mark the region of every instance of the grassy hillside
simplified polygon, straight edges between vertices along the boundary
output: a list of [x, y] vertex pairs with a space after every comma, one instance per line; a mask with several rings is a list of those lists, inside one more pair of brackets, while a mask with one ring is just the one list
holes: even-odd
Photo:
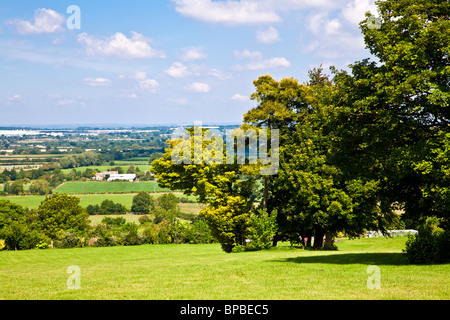
[[[148, 245], [133, 247], [89, 248], [60, 250], [0, 251], [0, 299], [210, 299], [272, 299], [276, 300], [305, 299], [450, 299], [450, 264], [425, 266], [409, 265], [401, 252], [406, 238], [343, 240], [338, 243], [339, 251], [305, 251], [286, 246], [265, 251], [228, 254], [222, 252], [219, 244], [205, 245]], [[77, 265], [81, 271], [81, 289], [69, 290], [67, 286], [67, 267]], [[371, 265], [379, 265], [381, 278], [381, 289], [367, 289], [367, 268]]]

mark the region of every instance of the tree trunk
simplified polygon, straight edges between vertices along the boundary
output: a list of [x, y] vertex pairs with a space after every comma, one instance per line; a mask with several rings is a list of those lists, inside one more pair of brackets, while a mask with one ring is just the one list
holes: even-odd
[[268, 195], [268, 176], [264, 176], [264, 186], [263, 203], [263, 209], [267, 209]]
[[325, 236], [324, 250], [325, 249], [329, 250], [333, 249], [333, 242], [334, 242], [332, 233], [331, 232], [327, 232]]
[[323, 237], [324, 235], [322, 231], [317, 231], [315, 232], [314, 243], [314, 248], [318, 249], [322, 248], [323, 244]]
[[312, 231], [310, 230], [308, 230], [306, 234], [307, 238], [306, 247], [309, 247], [310, 249], [312, 242]]

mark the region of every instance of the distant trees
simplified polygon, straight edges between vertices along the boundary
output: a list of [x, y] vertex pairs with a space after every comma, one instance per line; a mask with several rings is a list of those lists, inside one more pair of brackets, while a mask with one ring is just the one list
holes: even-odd
[[153, 197], [147, 192], [139, 192], [138, 194], [133, 197], [131, 211], [135, 213], [148, 214], [150, 211], [155, 209], [155, 201]]
[[101, 165], [104, 161], [103, 155], [92, 151], [88, 151], [77, 155], [73, 155], [64, 157], [59, 160], [60, 167], [63, 169], [73, 168], [87, 166], [97, 165]]
[[86, 209], [89, 215], [107, 215], [126, 214], [128, 210], [125, 206], [120, 203], [115, 203], [111, 200], [105, 199], [99, 206], [98, 204], [92, 205], [87, 205]]
[[89, 225], [88, 220], [89, 216], [84, 208], [79, 205], [80, 199], [76, 197], [63, 194], [55, 194], [45, 199], [40, 205], [36, 212], [37, 217], [36, 222], [39, 226], [39, 229], [43, 231], [46, 236], [53, 240], [61, 240], [66, 230], [83, 231], [87, 229]]
[[49, 182], [43, 179], [39, 179], [34, 181], [33, 181], [30, 186], [30, 193], [35, 194], [42, 195], [46, 195], [50, 193], [51, 191], [51, 189], [49, 185]]

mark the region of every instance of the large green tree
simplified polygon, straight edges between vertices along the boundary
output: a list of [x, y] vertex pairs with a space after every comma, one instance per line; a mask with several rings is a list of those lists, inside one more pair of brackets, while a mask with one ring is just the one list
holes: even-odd
[[37, 214], [37, 222], [40, 230], [44, 232], [46, 236], [53, 240], [60, 240], [62, 237], [65, 231], [70, 230], [77, 232], [83, 232], [89, 228], [89, 216], [85, 209], [79, 205], [80, 199], [74, 196], [70, 196], [65, 194], [55, 194], [45, 199], [40, 205], [36, 212]]
[[[221, 153], [226, 149], [223, 137], [211, 137], [206, 129], [197, 129], [199, 133], [195, 133], [194, 127], [189, 129], [190, 136], [185, 140], [181, 139], [171, 139], [163, 157], [152, 162], [152, 170], [156, 175], [160, 186], [175, 190], [183, 190], [184, 194], [197, 196], [199, 202], [207, 204], [206, 208], [201, 211], [207, 220], [215, 239], [220, 242], [225, 252], [230, 252], [236, 247], [243, 247], [247, 236], [251, 213], [253, 209], [252, 197], [256, 176], [245, 175], [250, 172], [245, 165], [226, 163], [226, 152]], [[178, 154], [185, 160], [177, 164], [173, 159], [174, 154]]]
[[375, 26], [371, 14], [360, 24], [367, 47], [378, 61], [365, 60], [354, 63], [351, 67], [351, 73], [337, 72], [335, 79], [344, 103], [340, 106], [333, 154], [341, 169], [351, 176], [380, 181], [379, 197], [382, 203], [395, 205], [404, 210], [403, 218], [408, 227], [416, 227], [427, 216], [437, 216], [444, 219], [443, 227], [449, 228], [450, 196], [449, 153], [450, 113], [449, 105], [450, 97], [450, 2], [438, 0], [388, 0], [377, 2], [379, 18]]

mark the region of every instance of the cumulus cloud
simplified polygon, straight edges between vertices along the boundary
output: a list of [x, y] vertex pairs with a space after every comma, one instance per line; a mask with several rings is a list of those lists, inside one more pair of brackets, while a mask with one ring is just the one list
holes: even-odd
[[290, 67], [291, 63], [287, 59], [283, 57], [277, 57], [266, 59], [264, 59], [262, 53], [258, 51], [252, 52], [248, 51], [247, 49], [242, 52], [235, 51], [234, 54], [238, 59], [242, 59], [249, 58], [251, 61], [244, 65], [238, 64], [234, 65], [233, 68], [238, 71], [247, 70], [256, 70], [277, 68], [281, 68]]
[[179, 62], [174, 62], [165, 72], [170, 76], [176, 78], [181, 78], [186, 77], [191, 75], [191, 72], [187, 66]]
[[112, 36], [106, 39], [98, 39], [97, 37], [86, 34], [88, 33], [83, 33], [78, 36], [78, 41], [86, 46], [86, 52], [88, 55], [127, 59], [152, 58], [156, 57], [159, 58], [166, 58], [165, 52], [151, 48], [152, 40], [136, 32], [132, 31], [131, 34], [131, 38], [129, 38], [122, 33], [118, 32]]
[[242, 95], [237, 93], [238, 94], [233, 95], [231, 98], [232, 100], [239, 101], [249, 101], [249, 97], [247, 96]]
[[5, 22], [8, 24], [15, 25], [19, 34], [31, 34], [54, 33], [64, 31], [63, 25], [66, 20], [65, 16], [51, 9], [40, 8], [35, 11], [34, 16], [34, 20], [33, 22], [17, 19]]
[[181, 56], [181, 58], [185, 61], [192, 61], [197, 60], [204, 59], [208, 58], [206, 54], [202, 52], [202, 49], [197, 47], [194, 47], [192, 48], [185, 49]]
[[281, 41], [281, 39], [278, 32], [274, 27], [271, 26], [264, 30], [257, 31], [256, 36], [258, 42], [266, 44], [271, 44], [276, 42]]
[[222, 23], [230, 25], [251, 25], [277, 22], [281, 20], [280, 16], [274, 11], [266, 11], [267, 7], [262, 6], [260, 2], [246, 0], [240, 1], [223, 1], [201, 0], [172, 0], [175, 4], [175, 10], [182, 15], [186, 17], [205, 22], [218, 23]]
[[208, 84], [204, 83], [196, 82], [194, 82], [190, 84], [185, 88], [189, 91], [199, 93], [207, 93], [210, 91], [210, 87]]
[[104, 78], [85, 78], [83, 81], [86, 85], [95, 87], [104, 86], [108, 86], [111, 84], [111, 80]]
[[146, 80], [141, 80], [140, 79], [139, 84], [141, 88], [153, 93], [157, 92], [158, 89], [160, 85], [159, 84], [156, 80], [152, 79], [144, 79]]

